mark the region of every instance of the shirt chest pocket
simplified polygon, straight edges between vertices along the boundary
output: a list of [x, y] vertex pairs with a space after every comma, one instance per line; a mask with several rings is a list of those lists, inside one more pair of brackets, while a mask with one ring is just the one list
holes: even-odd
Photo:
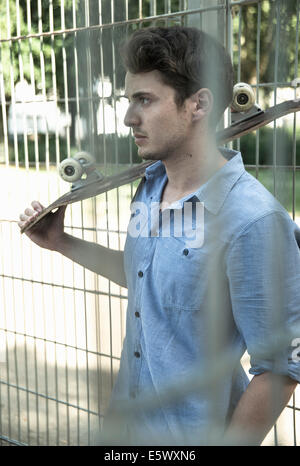
[[187, 247], [183, 241], [174, 237], [167, 238], [159, 238], [156, 249], [153, 261], [153, 269], [154, 277], [159, 293], [160, 304], [163, 308], [196, 311], [200, 310], [204, 302], [208, 278], [206, 273], [207, 253], [201, 248], [194, 249]]

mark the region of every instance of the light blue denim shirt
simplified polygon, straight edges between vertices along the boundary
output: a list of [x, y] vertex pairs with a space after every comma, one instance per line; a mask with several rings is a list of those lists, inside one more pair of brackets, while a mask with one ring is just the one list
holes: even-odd
[[[287, 375], [300, 382], [300, 358], [295, 348], [300, 337], [300, 231], [286, 211], [262, 185], [245, 170], [240, 152], [221, 149], [228, 161], [200, 189], [178, 202], [170, 217], [174, 227], [174, 211], [184, 213], [183, 207], [187, 201], [193, 206], [193, 226], [197, 217], [195, 205], [202, 202], [204, 206], [202, 221], [204, 238], [199, 247], [191, 247], [184, 230], [182, 236], [168, 235], [162, 235], [162, 223], [149, 222], [150, 207], [160, 202], [167, 178], [164, 166], [160, 161], [148, 168], [132, 203], [132, 215], [127, 237], [124, 254], [128, 291], [127, 328], [118, 376], [110, 404], [116, 408], [118, 400], [130, 401], [139, 408], [125, 425], [133, 444], [209, 444], [210, 427], [215, 419], [220, 429], [224, 428], [249, 381], [239, 361], [246, 349], [250, 356], [250, 373], [256, 375], [270, 370]], [[170, 385], [186, 389], [186, 381], [195, 375], [208, 383], [167, 404], [161, 396]], [[155, 409], [144, 409], [142, 400], [145, 395], [157, 400]], [[228, 368], [222, 358], [232, 351], [238, 360]], [[209, 382], [210, 371], [216, 367], [220, 377]], [[298, 334], [293, 333], [298, 326]]]

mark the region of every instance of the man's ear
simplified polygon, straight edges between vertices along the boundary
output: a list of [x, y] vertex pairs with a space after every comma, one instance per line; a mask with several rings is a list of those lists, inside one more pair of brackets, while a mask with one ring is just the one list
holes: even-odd
[[201, 88], [196, 93], [191, 96], [192, 104], [192, 112], [194, 121], [201, 120], [206, 117], [212, 112], [213, 106], [214, 101], [212, 93], [208, 88]]

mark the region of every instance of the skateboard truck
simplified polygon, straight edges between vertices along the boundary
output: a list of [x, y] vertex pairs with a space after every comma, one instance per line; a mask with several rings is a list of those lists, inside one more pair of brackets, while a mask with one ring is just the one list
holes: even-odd
[[231, 105], [231, 121], [233, 125], [238, 122], [242, 119], [256, 115], [264, 111], [256, 104], [255, 99], [255, 95], [253, 90], [251, 86], [247, 83], [239, 82], [234, 86], [233, 91], [233, 99]]
[[63, 181], [72, 182], [71, 191], [81, 188], [91, 183], [98, 181], [103, 181], [104, 175], [97, 171], [94, 158], [91, 154], [82, 151], [77, 153], [71, 158], [64, 159], [61, 163], [59, 167], [59, 173]]

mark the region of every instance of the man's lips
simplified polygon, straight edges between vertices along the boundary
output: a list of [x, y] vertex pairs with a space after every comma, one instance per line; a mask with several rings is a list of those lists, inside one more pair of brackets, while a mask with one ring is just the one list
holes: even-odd
[[143, 135], [138, 133], [134, 133], [135, 142], [137, 145], [143, 143], [147, 138], [147, 137]]

